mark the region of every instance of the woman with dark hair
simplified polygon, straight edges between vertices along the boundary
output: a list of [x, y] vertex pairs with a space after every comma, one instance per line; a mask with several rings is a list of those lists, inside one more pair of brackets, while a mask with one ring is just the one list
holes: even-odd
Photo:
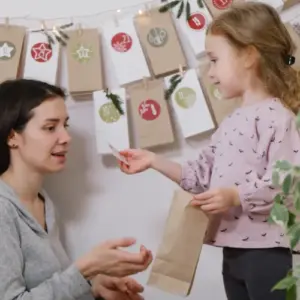
[[135, 243], [135, 239], [127, 238], [105, 242], [96, 247], [73, 263], [70, 262], [61, 244], [55, 219], [55, 210], [49, 197], [42, 188], [43, 179], [46, 174], [60, 171], [64, 168], [69, 145], [71, 139], [67, 130], [68, 124], [68, 117], [65, 104], [65, 92], [58, 87], [34, 80], [22, 79], [7, 81], [0, 85], [0, 299], [5, 300], [70, 300], [93, 299], [101, 297], [107, 300], [136, 299], [142, 299], [139, 293], [144, 289], [134, 280], [125, 276], [144, 271], [152, 261], [152, 254], [145, 247], [141, 247], [140, 253], [131, 253], [118, 248], [127, 247]]

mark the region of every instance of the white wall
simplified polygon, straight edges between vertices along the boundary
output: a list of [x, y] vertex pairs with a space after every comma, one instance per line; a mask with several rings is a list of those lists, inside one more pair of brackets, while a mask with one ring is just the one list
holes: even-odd
[[[150, 171], [134, 176], [126, 176], [119, 171], [115, 163], [114, 159], [108, 158], [103, 159], [96, 154], [92, 105], [92, 101], [77, 103], [69, 100], [68, 105], [71, 118], [71, 131], [74, 138], [66, 170], [62, 173], [49, 178], [46, 185], [50, 194], [57, 205], [61, 214], [63, 238], [68, 251], [73, 259], [86, 252], [94, 245], [106, 239], [124, 236], [133, 236], [155, 252], [160, 242], [164, 226], [175, 185], [158, 174]], [[81, 1], [61, 0], [44, 1], [42, 5], [32, 0], [11, 0], [11, 2], [0, 0], [1, 6], [0, 17], [29, 15], [38, 18], [49, 18], [66, 17], [67, 23], [73, 15], [75, 21], [83, 21], [85, 25], [96, 26], [102, 23], [103, 17], [97, 16], [81, 19], [75, 16], [82, 14], [90, 14], [106, 10], [122, 8], [124, 1], [120, 0], [89, 0]], [[225, 300], [221, 274], [221, 250], [212, 247], [204, 246], [190, 300]], [[178, 141], [175, 146], [160, 148], [159, 152], [179, 162], [196, 156], [199, 148], [206, 143], [205, 139], [196, 138], [190, 139], [188, 143], [178, 136]], [[155, 299], [174, 300], [178, 298], [164, 293], [157, 290], [147, 287], [145, 294], [146, 300]], [[290, 20], [300, 13], [300, 6], [283, 15], [284, 20]], [[191, 66], [195, 65], [195, 59], [191, 54], [189, 47], [184, 47]], [[40, 26], [37, 21], [30, 22], [16, 19], [15, 22], [35, 27]], [[148, 271], [136, 277], [145, 284], [148, 277]], [[130, 5], [147, 2], [140, 0], [126, 0], [126, 5]], [[110, 87], [115, 85], [113, 78], [109, 78]], [[66, 82], [64, 66], [62, 82]]]

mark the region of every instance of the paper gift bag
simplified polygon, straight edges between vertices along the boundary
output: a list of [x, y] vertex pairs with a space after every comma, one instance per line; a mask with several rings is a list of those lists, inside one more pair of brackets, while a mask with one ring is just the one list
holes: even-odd
[[271, 6], [276, 9], [276, 10], [280, 12], [280, 10], [281, 12], [284, 6], [284, 0], [255, 0], [258, 2], [264, 3]]
[[18, 76], [18, 71], [22, 50], [26, 31], [25, 27], [10, 25], [9, 23], [4, 25], [0, 25], [0, 83], [8, 79], [14, 79]]
[[179, 65], [186, 66], [187, 64], [177, 33], [175, 29], [171, 12], [161, 13], [157, 9], [153, 9], [142, 15], [137, 16], [135, 19], [136, 28], [144, 50], [151, 65], [152, 71], [155, 76], [166, 75], [175, 71], [178, 70]]
[[102, 66], [100, 43], [100, 35], [97, 29], [79, 29], [77, 30], [68, 31], [69, 39], [66, 50], [67, 52], [67, 59], [68, 79], [69, 91], [74, 94], [78, 93], [79, 94], [91, 93], [95, 91], [104, 89], [103, 83]]
[[137, 147], [144, 148], [167, 144], [174, 142], [174, 137], [168, 108], [166, 100], [164, 98], [164, 80], [153, 80], [155, 81], [150, 81], [133, 85], [128, 88], [128, 93], [130, 98], [129, 102], [130, 104], [134, 130], [136, 134], [136, 139]]
[[111, 99], [106, 97], [106, 93], [104, 91], [100, 91], [94, 92], [94, 109], [95, 127], [97, 150], [98, 154], [107, 154], [111, 153], [110, 144], [119, 150], [129, 148], [129, 137], [128, 128], [127, 113], [126, 96], [126, 92], [124, 88], [120, 88], [111, 91], [111, 93], [117, 95], [122, 103], [120, 105], [124, 114], [121, 114], [117, 109]]
[[232, 4], [240, 2], [244, 2], [244, 0], [204, 0], [205, 3], [212, 16], [215, 17], [217, 16], [231, 7]]
[[290, 8], [298, 4], [300, 4], [300, 1], [298, 0], [283, 0], [284, 4], [283, 9], [285, 10]]
[[158, 288], [166, 292], [182, 296], [186, 296], [190, 293], [204, 239], [208, 224], [208, 219], [204, 213], [198, 208], [188, 205], [192, 199], [192, 195], [182, 190], [176, 190], [174, 196], [170, 209], [167, 221], [164, 230], [163, 237], [155, 258], [153, 264], [148, 281], [148, 285]]
[[127, 18], [127, 19], [118, 21], [116, 25], [114, 22], [107, 22], [104, 27], [105, 47], [106, 52], [110, 57], [114, 68], [114, 72], [120, 86], [143, 79], [145, 77], [151, 77], [149, 69], [135, 28], [134, 23], [132, 18]]
[[300, 37], [293, 28], [291, 24], [287, 23], [285, 25], [296, 47], [296, 49], [294, 53], [292, 54], [294, 55], [296, 59], [295, 63], [292, 67], [296, 70], [300, 71]]
[[204, 57], [201, 61], [199, 68], [200, 77], [200, 81], [203, 88], [203, 91], [208, 101], [210, 107], [213, 112], [216, 121], [218, 125], [231, 113], [237, 108], [241, 105], [242, 101], [241, 99], [223, 99], [221, 94], [217, 87], [213, 85], [209, 78], [207, 73], [209, 68], [209, 62]]
[[[181, 128], [182, 134], [186, 138], [214, 129], [214, 122], [211, 115], [197, 76], [197, 73], [195, 69], [190, 69], [183, 75], [183, 79], [177, 86], [171, 96], [171, 102], [178, 119], [177, 121]], [[172, 76], [170, 76], [165, 78], [165, 83], [168, 89], [170, 84]]]
[[[182, 32], [187, 39], [195, 55], [198, 56], [202, 55], [205, 50], [205, 44], [206, 30], [207, 26], [212, 20], [210, 13], [206, 7], [199, 8], [197, 1], [190, 1], [191, 12], [188, 22], [185, 17], [181, 16], [178, 20]], [[176, 17], [181, 6], [179, 6], [178, 10], [173, 10], [174, 17]]]
[[28, 39], [27, 46], [27, 50], [25, 60], [24, 72], [23, 77], [26, 78], [31, 78], [39, 80], [44, 81], [51, 84], [56, 84], [58, 65], [59, 61], [60, 47], [58, 43], [50, 46], [50, 45], [45, 34], [39, 32], [34, 33], [30, 33]]

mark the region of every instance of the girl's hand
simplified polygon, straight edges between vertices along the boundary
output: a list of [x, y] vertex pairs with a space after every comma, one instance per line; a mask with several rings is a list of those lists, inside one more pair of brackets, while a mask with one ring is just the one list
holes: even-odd
[[236, 188], [221, 188], [219, 189], [211, 190], [194, 196], [193, 200], [191, 201], [191, 205], [198, 206], [205, 212], [209, 214], [217, 214], [226, 212], [229, 209], [234, 206], [240, 206], [240, 200], [238, 192]]
[[120, 151], [120, 155], [124, 156], [128, 161], [129, 166], [123, 162], [119, 161], [118, 160], [120, 168], [124, 173], [129, 174], [133, 174], [141, 172], [146, 170], [151, 167], [155, 157], [155, 153], [146, 150], [138, 149], [130, 149], [126, 150]]

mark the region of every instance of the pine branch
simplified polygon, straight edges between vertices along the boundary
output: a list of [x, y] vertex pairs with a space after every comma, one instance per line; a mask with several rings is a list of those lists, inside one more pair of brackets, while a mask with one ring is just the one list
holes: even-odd
[[107, 98], [111, 100], [115, 107], [121, 115], [124, 115], [124, 111], [121, 105], [123, 104], [123, 102], [119, 96], [119, 95], [111, 93], [107, 88], [106, 90], [104, 90], [106, 97]]
[[[179, 5], [179, 7], [176, 18], [180, 18], [181, 17], [184, 11], [185, 11], [186, 19], [189, 20], [191, 15], [191, 6], [189, 0], [185, 1], [187, 2], [185, 4], [184, 0], [174, 0], [170, 2], [165, 4], [159, 8], [159, 12], [164, 13], [171, 10], [177, 6]], [[204, 8], [203, 0], [197, 0], [197, 4], [199, 8]], [[166, 0], [161, 0], [162, 3], [166, 2]]]
[[172, 95], [179, 84], [182, 81], [183, 77], [181, 75], [177, 74], [170, 78], [170, 85], [168, 89], [166, 91], [165, 89], [164, 97], [165, 95], [165, 100], [169, 100]]

